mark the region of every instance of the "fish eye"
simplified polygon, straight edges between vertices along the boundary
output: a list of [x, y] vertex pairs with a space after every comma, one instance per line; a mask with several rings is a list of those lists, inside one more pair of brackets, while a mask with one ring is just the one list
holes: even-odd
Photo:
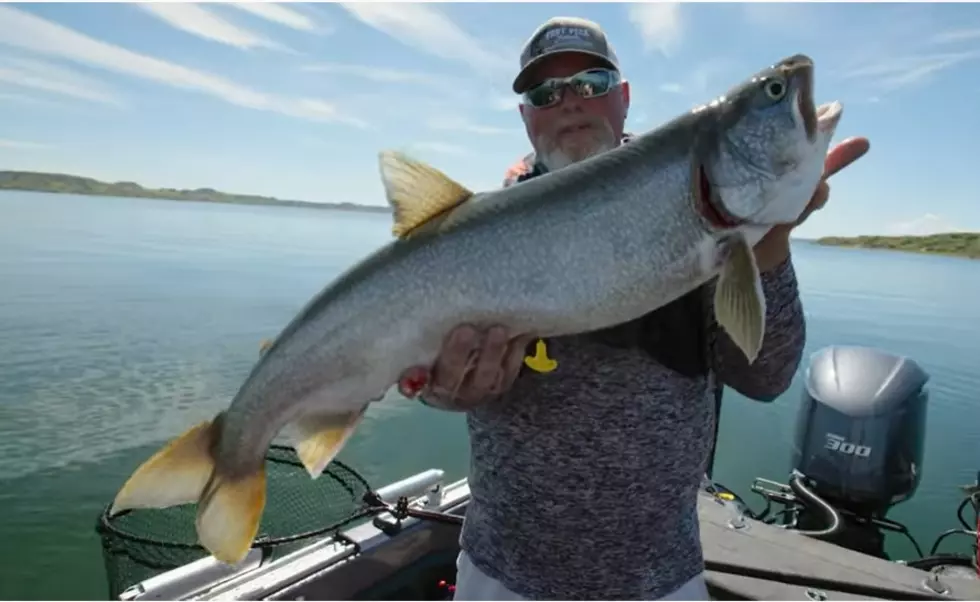
[[787, 87], [782, 79], [773, 79], [765, 82], [764, 89], [768, 97], [774, 101], [780, 100], [785, 94], [787, 90]]

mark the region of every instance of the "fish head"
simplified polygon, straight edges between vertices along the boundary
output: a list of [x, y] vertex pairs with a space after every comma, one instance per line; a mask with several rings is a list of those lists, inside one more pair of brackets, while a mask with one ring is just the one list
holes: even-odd
[[825, 159], [842, 113], [842, 105], [836, 101], [818, 106], [814, 104], [814, 63], [809, 57], [799, 54], [784, 59], [749, 78], [707, 107], [714, 112], [707, 135], [702, 136], [698, 155], [700, 160], [699, 183], [702, 212], [715, 230], [743, 227], [766, 227], [796, 221], [808, 204], [823, 177]]

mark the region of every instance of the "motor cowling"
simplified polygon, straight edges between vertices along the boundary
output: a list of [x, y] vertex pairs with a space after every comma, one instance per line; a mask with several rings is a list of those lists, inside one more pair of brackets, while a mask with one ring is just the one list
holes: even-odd
[[832, 346], [820, 350], [812, 356], [806, 375], [797, 418], [792, 466], [810, 480], [814, 492], [836, 507], [867, 515], [884, 515], [889, 508], [912, 497], [917, 489], [921, 478], [928, 392], [925, 386], [930, 377], [914, 360], [869, 347]]

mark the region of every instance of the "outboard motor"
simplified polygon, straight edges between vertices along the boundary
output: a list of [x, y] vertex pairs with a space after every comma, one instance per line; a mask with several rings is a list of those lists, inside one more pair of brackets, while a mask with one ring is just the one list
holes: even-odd
[[797, 419], [792, 465], [794, 477], [790, 484], [797, 497], [807, 501], [813, 511], [802, 514], [798, 526], [804, 530], [826, 528], [829, 515], [837, 523], [827, 538], [842, 545], [884, 557], [883, 545], [884, 535], [871, 523], [881, 523], [889, 508], [912, 497], [918, 488], [921, 478], [928, 392], [924, 387], [930, 376], [913, 360], [868, 347], [832, 346], [814, 353], [807, 372]]

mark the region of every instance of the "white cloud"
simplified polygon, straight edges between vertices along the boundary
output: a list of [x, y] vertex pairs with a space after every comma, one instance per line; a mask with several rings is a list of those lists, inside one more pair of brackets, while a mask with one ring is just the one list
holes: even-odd
[[895, 89], [913, 85], [926, 81], [930, 76], [968, 60], [980, 58], [980, 51], [965, 51], [959, 52], [922, 54], [901, 56], [892, 56], [876, 61], [871, 61], [844, 71], [841, 76], [846, 79], [858, 79], [883, 89]]
[[10, 57], [0, 57], [0, 82], [112, 106], [121, 107], [125, 104], [119, 97], [97, 81], [73, 71], [38, 60]]
[[0, 43], [155, 82], [172, 87], [199, 92], [245, 108], [272, 112], [312, 121], [344, 123], [352, 126], [369, 127], [365, 122], [343, 113], [335, 106], [320, 100], [284, 97], [258, 91], [218, 76], [138, 53], [92, 38], [63, 26], [45, 20], [26, 12], [0, 5]]
[[281, 4], [262, 2], [251, 2], [247, 3], [229, 3], [229, 5], [270, 21], [298, 30], [309, 32], [324, 31], [323, 27], [319, 26], [306, 16]]
[[[303, 71], [316, 74], [329, 74], [381, 84], [395, 84], [400, 95], [399, 106], [416, 105], [426, 105], [426, 109], [446, 111], [461, 106], [492, 111], [515, 111], [520, 99], [510, 91], [503, 92], [496, 86], [485, 81], [463, 77], [448, 76], [436, 73], [358, 64], [324, 62], [307, 65], [299, 68]], [[377, 109], [389, 113], [393, 110], [388, 89], [372, 85], [371, 90], [375, 92], [369, 102], [379, 101], [388, 107]], [[419, 95], [409, 95], [409, 87]], [[337, 78], [326, 78], [333, 82]]]
[[262, 47], [284, 51], [284, 46], [233, 24], [197, 4], [182, 2], [147, 2], [136, 4], [139, 8], [177, 29], [202, 38], [242, 49]]
[[496, 73], [513, 71], [515, 61], [509, 61], [485, 48], [482, 43], [465, 32], [446, 16], [429, 5], [405, 3], [366, 3], [341, 3], [342, 7], [360, 21], [386, 34], [408, 46], [449, 61], [461, 62], [475, 69], [492, 71]]
[[942, 216], [930, 213], [928, 213], [920, 217], [908, 221], [892, 223], [886, 227], [886, 234], [896, 236], [923, 236], [940, 233], [963, 231], [963, 229], [958, 227]]
[[980, 28], [975, 28], [971, 29], [961, 29], [942, 32], [935, 34], [930, 40], [935, 43], [952, 43], [970, 41], [980, 39]]
[[[738, 66], [733, 60], [726, 58], [715, 58], [701, 63], [686, 71], [683, 80], [662, 83], [658, 88], [662, 92], [673, 94], [684, 94], [697, 96], [699, 99], [706, 100], [705, 95], [715, 95], [719, 94], [744, 76]], [[734, 80], [729, 78], [729, 74], [738, 74]]]
[[760, 35], [765, 35], [774, 32], [792, 39], [808, 38], [822, 34], [817, 24], [823, 25], [822, 20], [826, 13], [822, 12], [816, 3], [798, 2], [748, 2], [740, 5], [743, 16], [748, 24], [754, 28], [758, 28]]
[[47, 144], [34, 142], [5, 139], [0, 139], [0, 148], [14, 149], [19, 150], [48, 150], [54, 148], [54, 146]]
[[409, 146], [410, 150], [415, 151], [429, 151], [443, 154], [458, 155], [466, 155], [470, 154], [467, 149], [459, 145], [432, 141], [433, 142], [423, 142], [414, 143]]
[[465, 118], [457, 116], [446, 116], [448, 117], [431, 118], [427, 120], [426, 124], [429, 128], [437, 130], [446, 130], [453, 131], [457, 133], [469, 133], [485, 135], [490, 135], [511, 134], [520, 133], [520, 130], [513, 128], [503, 128], [492, 126], [487, 126], [474, 123]]
[[655, 49], [669, 56], [680, 43], [682, 38], [683, 29], [680, 11], [680, 4], [675, 2], [647, 2], [643, 3], [631, 3], [627, 9], [630, 22], [637, 27], [643, 40], [644, 49], [648, 51]]
[[329, 63], [319, 63], [302, 67], [302, 71], [339, 74], [368, 80], [380, 83], [424, 83], [428, 85], [445, 85], [446, 79], [430, 73], [353, 64]]

